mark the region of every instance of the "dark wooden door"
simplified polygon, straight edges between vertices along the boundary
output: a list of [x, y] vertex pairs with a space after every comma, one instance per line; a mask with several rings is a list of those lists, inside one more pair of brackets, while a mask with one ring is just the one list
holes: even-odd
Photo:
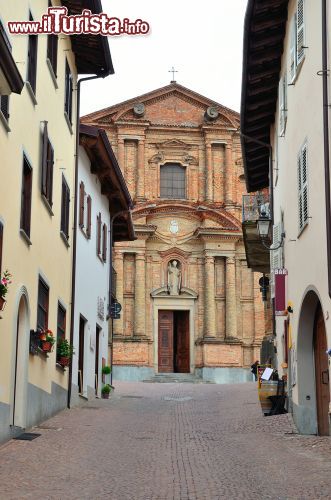
[[83, 385], [84, 363], [84, 348], [85, 326], [85, 322], [84, 318], [80, 317], [79, 328], [79, 349], [78, 370], [78, 379], [79, 393], [83, 393]]
[[175, 313], [176, 315], [176, 329], [177, 329], [175, 337], [177, 341], [176, 344], [176, 357], [175, 361], [176, 367], [176, 372], [183, 373], [190, 373], [190, 363], [189, 326], [189, 311], [179, 311]]
[[329, 376], [327, 348], [327, 343], [324, 319], [322, 310], [320, 307], [316, 314], [315, 322], [314, 341], [315, 372], [316, 382], [317, 417], [318, 421], [318, 435], [329, 435], [329, 413], [328, 415], [330, 398]]
[[97, 324], [96, 329], [96, 337], [95, 356], [95, 393], [98, 394], [99, 380], [99, 358], [100, 338], [100, 328]]
[[158, 371], [162, 373], [167, 372], [173, 373], [174, 369], [174, 365], [173, 360], [174, 356], [173, 347], [173, 341], [174, 319], [173, 311], [164, 311], [160, 310], [158, 318]]

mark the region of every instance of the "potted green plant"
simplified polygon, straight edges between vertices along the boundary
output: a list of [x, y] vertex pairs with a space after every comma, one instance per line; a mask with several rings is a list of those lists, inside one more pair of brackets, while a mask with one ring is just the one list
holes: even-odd
[[102, 367], [102, 374], [105, 375], [109, 375], [111, 372], [111, 367], [107, 365], [106, 365]]
[[64, 339], [60, 340], [57, 347], [57, 351], [58, 363], [62, 366], [64, 367], [69, 365], [73, 354], [74, 354], [74, 350], [73, 346], [69, 343], [67, 339]]
[[11, 279], [12, 275], [10, 274], [8, 270], [4, 271], [2, 278], [1, 276], [0, 279], [0, 310], [1, 312], [4, 308], [6, 303], [5, 297], [8, 291], [8, 287], [11, 283]]
[[40, 330], [40, 336], [39, 334], [40, 341], [40, 345], [43, 352], [51, 352], [55, 343], [55, 339], [54, 335], [52, 331], [48, 329], [42, 329], [44, 330]]
[[103, 399], [109, 399], [109, 395], [112, 389], [112, 386], [110, 384], [106, 384], [102, 387], [101, 392], [101, 394]]

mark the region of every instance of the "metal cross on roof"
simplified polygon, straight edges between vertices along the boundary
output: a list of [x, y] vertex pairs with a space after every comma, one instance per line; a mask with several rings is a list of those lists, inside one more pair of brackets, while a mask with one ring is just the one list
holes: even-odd
[[171, 72], [173, 74], [173, 78], [171, 82], [171, 83], [175, 83], [176, 82], [175, 79], [175, 73], [178, 72], [173, 66], [172, 69], [167, 72]]

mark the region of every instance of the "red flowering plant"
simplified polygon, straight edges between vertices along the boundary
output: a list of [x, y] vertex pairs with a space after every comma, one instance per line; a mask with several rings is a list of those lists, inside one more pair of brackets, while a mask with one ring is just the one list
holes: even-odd
[[3, 298], [5, 297], [8, 291], [8, 284], [9, 286], [12, 282], [11, 281], [12, 276], [8, 270], [4, 271], [3, 275], [0, 279], [0, 297]]
[[53, 333], [50, 329], [42, 329], [40, 330], [39, 331], [39, 338], [41, 346], [41, 349], [45, 352], [51, 352], [55, 343], [56, 340]]

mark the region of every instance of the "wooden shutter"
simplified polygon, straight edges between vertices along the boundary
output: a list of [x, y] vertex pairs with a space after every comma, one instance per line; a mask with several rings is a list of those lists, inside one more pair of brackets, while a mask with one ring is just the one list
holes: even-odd
[[297, 67], [296, 60], [297, 60], [296, 55], [296, 40], [297, 36], [296, 32], [297, 28], [296, 14], [295, 14], [291, 24], [290, 47], [290, 79], [291, 83], [294, 79], [296, 74], [296, 65]]
[[68, 240], [69, 238], [69, 218], [70, 196], [70, 191], [65, 179], [63, 175], [62, 176], [62, 195], [61, 216], [61, 230], [65, 235]]
[[37, 323], [37, 328], [44, 329], [48, 329], [49, 300], [49, 288], [43, 280], [39, 277], [38, 296], [38, 300]]
[[66, 205], [65, 203], [66, 211], [65, 210], [66, 216], [65, 221], [66, 227], [66, 235], [68, 240], [69, 238], [69, 226], [70, 208], [70, 190], [68, 186], [67, 185], [66, 196]]
[[5, 95], [1, 95], [0, 98], [0, 109], [3, 115], [8, 122], [9, 116], [9, 96]]
[[92, 201], [90, 196], [88, 196], [87, 199], [87, 223], [86, 234], [89, 240], [91, 237], [91, 224], [92, 206]]
[[101, 213], [99, 213], [99, 215], [97, 217], [97, 253], [100, 257], [101, 251]]
[[297, 46], [296, 55], [296, 63], [298, 66], [304, 58], [305, 33], [304, 10], [304, 0], [298, 0], [297, 12], [296, 21], [297, 19], [296, 34], [296, 42]]
[[53, 185], [53, 180], [54, 158], [54, 150], [49, 140], [48, 139], [47, 152], [47, 200], [49, 201], [50, 205], [52, 205]]
[[73, 89], [72, 76], [68, 62], [67, 60], [66, 62], [65, 84], [65, 109], [71, 124], [72, 122], [72, 93]]
[[[36, 92], [36, 84], [37, 62], [38, 40], [38, 35], [29, 35], [28, 40], [28, 72], [27, 79], [30, 84], [32, 89], [35, 94]], [[33, 18], [30, 12], [29, 20], [33, 22]]]
[[85, 192], [85, 186], [83, 182], [84, 181], [81, 181], [80, 186], [79, 205], [79, 225], [82, 229], [84, 226], [84, 212]]
[[27, 160], [24, 155], [23, 168], [22, 188], [21, 199], [21, 228], [30, 238], [31, 216], [31, 208], [32, 186], [32, 168]]
[[47, 171], [48, 149], [48, 132], [47, 123], [45, 120], [44, 127], [43, 137], [42, 156], [42, 182], [41, 191], [44, 196], [47, 196]]
[[299, 231], [301, 231], [308, 222], [308, 183], [307, 160], [308, 162], [307, 153], [307, 144], [304, 144], [299, 153], [298, 158], [298, 163], [297, 167], [298, 173], [298, 202], [299, 224]]
[[[270, 288], [271, 298], [274, 298], [275, 294], [275, 275], [274, 273], [275, 269], [281, 269], [283, 264], [282, 261], [282, 247], [279, 248], [273, 251], [271, 248], [270, 255], [270, 267], [271, 271], [270, 276]], [[272, 247], [276, 247], [280, 244], [281, 238], [282, 228], [282, 224], [279, 222], [273, 226], [273, 234]]]
[[286, 127], [287, 115], [287, 86], [286, 71], [283, 76], [280, 80], [279, 85], [279, 135], [282, 136], [284, 135]]
[[58, 36], [54, 34], [50, 34], [49, 36], [48, 34], [47, 49], [47, 56], [50, 62], [55, 76], [57, 76], [57, 64], [58, 44]]
[[2, 261], [3, 243], [3, 225], [0, 221], [0, 273], [1, 275], [2, 265]]
[[102, 257], [104, 262], [108, 261], [107, 260], [107, 225], [105, 224], [103, 224], [103, 242]]

